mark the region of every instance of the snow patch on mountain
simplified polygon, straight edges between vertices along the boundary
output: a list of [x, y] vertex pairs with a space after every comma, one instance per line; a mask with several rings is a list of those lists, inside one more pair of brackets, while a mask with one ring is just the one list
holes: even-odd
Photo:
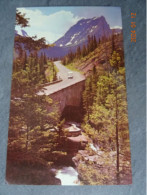
[[71, 38], [70, 42], [72, 42], [72, 41], [75, 37], [76, 36], [78, 35], [76, 34], [74, 34]]
[[87, 23], [90, 23], [91, 21], [92, 20], [88, 20]]
[[27, 32], [22, 29], [18, 30], [15, 30], [15, 35], [19, 35], [25, 37], [29, 37], [27, 33]]
[[[79, 33], [75, 33], [71, 38], [69, 42], [68, 43], [67, 42], [65, 46], [66, 46], [70, 45], [75, 42], [73, 40], [77, 37], [75, 36], [77, 36], [82, 32], [77, 32]], [[76, 41], [75, 41], [76, 44], [78, 42]]]
[[67, 46], [73, 44], [69, 41], [70, 42], [66, 43], [66, 45], [64, 46]]
[[99, 19], [98, 18], [98, 17], [94, 17], [93, 20]]
[[95, 36], [97, 40], [101, 38], [105, 33], [105, 36], [109, 37], [112, 33], [112, 32], [109, 25], [105, 19], [105, 17], [101, 16], [102, 17], [97, 17], [86, 19], [88, 18], [82, 19], [79, 21], [68, 30], [63, 37], [62, 37], [55, 42], [56, 46], [60, 46], [61, 43], [62, 45], [62, 47], [70, 46], [71, 45], [76, 46], [80, 45], [85, 44], [87, 40], [87, 36], [89, 35], [91, 36], [95, 35]]
[[110, 27], [110, 29], [122, 29], [122, 27], [120, 26], [113, 26], [115, 27]]

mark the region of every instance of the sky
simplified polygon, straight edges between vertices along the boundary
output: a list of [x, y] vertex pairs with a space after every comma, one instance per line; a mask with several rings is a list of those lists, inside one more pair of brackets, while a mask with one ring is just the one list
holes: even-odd
[[[38, 38], [45, 37], [48, 42], [51, 43], [55, 42], [57, 40], [61, 37], [68, 31], [70, 27], [77, 23], [80, 19], [86, 18], [90, 18], [104, 16], [107, 22], [110, 26], [110, 28], [122, 28], [121, 8], [119, 7], [98, 7], [96, 6], [92, 7], [86, 6], [83, 6], [79, 7], [33, 7], [17, 8], [21, 13], [25, 13], [27, 15], [24, 17], [29, 18], [29, 21], [30, 27], [26, 27], [22, 29], [28, 33], [29, 36], [33, 36], [37, 35]], [[15, 26], [15, 31], [16, 29], [19, 33], [21, 29], [19, 26]]]

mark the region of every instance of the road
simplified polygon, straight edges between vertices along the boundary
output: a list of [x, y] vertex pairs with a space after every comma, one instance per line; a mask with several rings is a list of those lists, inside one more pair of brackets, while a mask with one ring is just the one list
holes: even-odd
[[63, 65], [62, 66], [61, 61], [58, 61], [54, 62], [54, 63], [58, 69], [60, 71], [57, 73], [58, 79], [59, 77], [63, 80], [62, 81], [54, 84], [52, 84], [48, 86], [42, 87], [44, 88], [37, 93], [39, 95], [49, 95], [54, 93], [60, 90], [70, 86], [79, 82], [85, 80], [85, 79], [84, 75], [80, 74], [79, 72], [73, 71], [72, 70], [73, 74], [73, 78], [68, 79], [68, 72], [71, 72], [71, 70], [70, 70]]

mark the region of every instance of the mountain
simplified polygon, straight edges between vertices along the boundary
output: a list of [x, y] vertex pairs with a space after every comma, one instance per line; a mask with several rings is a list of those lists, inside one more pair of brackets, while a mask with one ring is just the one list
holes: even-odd
[[[54, 42], [55, 47], [45, 48], [47, 49], [42, 49], [38, 52], [40, 56], [42, 52], [46, 54], [46, 56], [51, 58], [62, 57], [66, 55], [69, 51], [73, 51], [72, 52], [76, 51], [77, 47], [87, 43], [87, 37], [88, 35], [93, 36], [94, 34], [97, 40], [98, 40], [102, 38], [103, 36], [108, 37], [113, 34], [117, 34], [121, 32], [123, 30], [121, 29], [111, 29], [104, 16], [100, 16], [102, 17], [95, 17], [87, 19], [82, 19], [80, 20], [67, 31], [64, 36], [61, 37], [61, 38]], [[15, 30], [15, 35], [18, 36], [29, 37], [26, 31], [25, 31], [21, 29], [20, 32], [16, 31]]]
[[[49, 48], [43, 49], [42, 48], [39, 52], [39, 55], [41, 55], [41, 53], [45, 53], [46, 56], [52, 58], [57, 58], [58, 57], [59, 58], [64, 56], [68, 53], [71, 48], [67, 47], [60, 47], [54, 46]], [[77, 49], [74, 47], [72, 47], [72, 51], [74, 51]]]
[[122, 29], [120, 28], [113, 28], [112, 30], [111, 28], [112, 34], [117, 34], [122, 33]]
[[15, 30], [15, 36], [19, 36], [17, 35], [25, 37], [29, 37], [27, 33], [27, 32], [22, 29], [19, 31]]
[[[109, 38], [106, 42], [106, 44], [101, 43], [95, 50], [91, 52], [87, 55], [84, 57], [77, 59], [73, 60], [72, 63], [72, 67], [73, 69], [77, 69], [81, 72], [83, 72], [86, 77], [90, 74], [92, 73], [94, 65], [100, 72], [107, 69], [108, 67], [108, 59], [109, 57], [109, 60], [112, 55], [112, 40], [110, 39]], [[118, 33], [115, 37], [114, 35], [113, 43], [113, 47], [115, 47], [116, 52], [117, 52], [121, 55], [122, 59], [124, 55], [123, 52], [123, 35], [122, 33]]]
[[87, 36], [90, 35], [90, 36], [95, 35], [97, 39], [97, 40], [103, 36], [109, 37], [111, 34], [112, 33], [110, 28], [108, 24], [103, 16], [99, 17], [96, 17], [88, 19], [82, 19], [79, 21], [74, 25], [66, 32], [64, 36], [57, 40], [54, 44], [59, 47], [74, 46], [81, 45], [81, 44], [86, 42], [87, 40]]

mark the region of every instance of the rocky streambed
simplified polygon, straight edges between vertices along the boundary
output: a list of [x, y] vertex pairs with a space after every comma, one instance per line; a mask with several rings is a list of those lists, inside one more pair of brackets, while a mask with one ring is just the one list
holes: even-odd
[[80, 182], [78, 177], [78, 173], [74, 167], [69, 166], [67, 167], [62, 167], [62, 168], [57, 170], [55, 178], [56, 177], [58, 179], [60, 179], [61, 183], [61, 185], [80, 185]]
[[[90, 158], [86, 152], [85, 148], [88, 143], [89, 145], [89, 146], [93, 152], [97, 152], [99, 150], [99, 146], [95, 147], [88, 137], [83, 134], [82, 129], [81, 130], [79, 124], [72, 123], [68, 123], [67, 125], [66, 123], [66, 128], [68, 128], [69, 132], [67, 140], [67, 156], [63, 157], [62, 162], [60, 165], [55, 165], [54, 168], [51, 169], [52, 172], [54, 172], [55, 178], [59, 179], [61, 185], [80, 185], [80, 181], [79, 176], [77, 169], [78, 163], [80, 162], [78, 158], [78, 154], [79, 154], [85, 158]], [[93, 157], [94, 158], [89, 160], [95, 160], [96, 156], [95, 154]]]
[[[116, 168], [116, 151], [111, 150], [109, 151], [101, 150], [98, 145], [94, 144], [90, 138], [85, 135], [80, 126], [77, 128], [77, 124], [69, 124], [65, 126], [69, 131], [67, 136], [67, 140], [66, 147], [67, 154], [58, 161], [58, 164], [54, 165], [54, 169], [53, 166], [51, 170], [54, 176], [55, 181], [56, 179], [55, 185], [102, 185], [106, 184], [113, 185], [111, 184], [117, 185]], [[128, 161], [124, 160], [122, 155], [120, 155], [120, 170], [121, 184], [125, 184], [131, 182], [131, 178], [129, 177], [130, 173], [130, 166]]]

